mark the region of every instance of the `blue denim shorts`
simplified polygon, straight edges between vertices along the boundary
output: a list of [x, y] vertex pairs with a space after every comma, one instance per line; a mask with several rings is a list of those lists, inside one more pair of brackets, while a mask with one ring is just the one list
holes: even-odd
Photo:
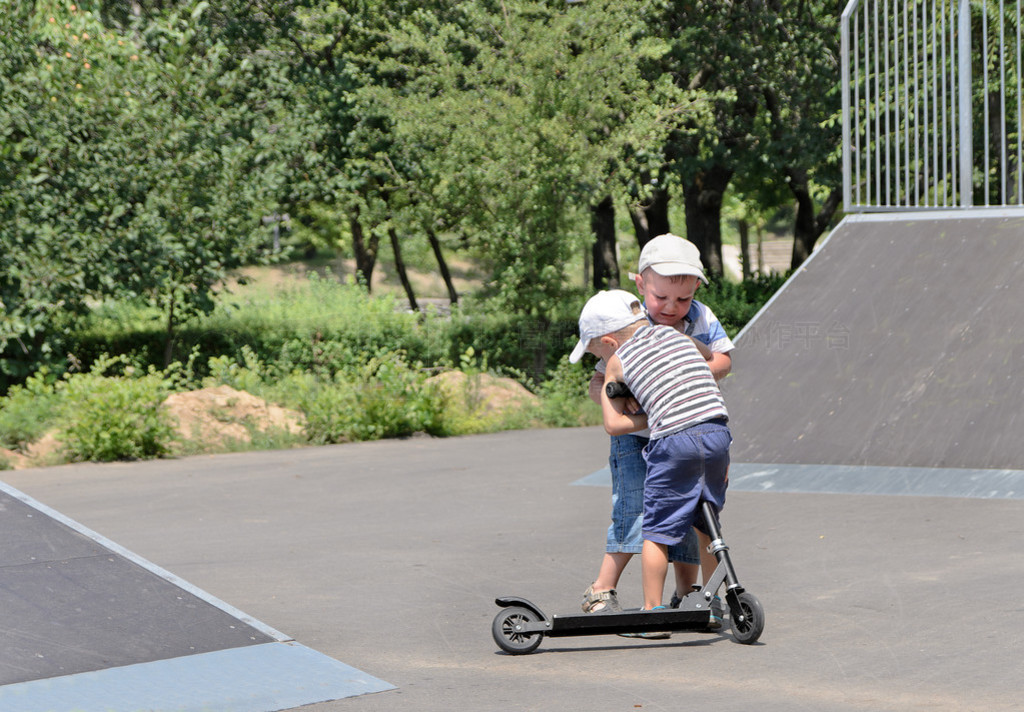
[[[647, 438], [629, 434], [620, 436], [612, 436], [609, 463], [612, 476], [612, 522], [607, 531], [606, 553], [641, 553], [643, 544], [644, 485], [647, 472], [647, 464], [644, 458], [643, 449], [649, 442]], [[699, 564], [697, 537], [691, 532], [682, 542], [669, 548], [669, 561]]]
[[675, 434], [651, 441], [643, 452], [648, 466], [645, 487], [643, 538], [671, 546], [691, 535], [692, 527], [706, 528], [696, 508], [702, 499], [708, 501], [717, 513], [724, 507], [730, 458], [731, 433], [724, 421], [713, 421], [697, 425]]

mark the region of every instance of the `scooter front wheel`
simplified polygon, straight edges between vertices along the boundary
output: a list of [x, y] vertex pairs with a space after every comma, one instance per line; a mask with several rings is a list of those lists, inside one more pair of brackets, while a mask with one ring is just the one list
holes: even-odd
[[513, 606], [504, 609], [497, 614], [492, 623], [492, 636], [499, 647], [509, 654], [518, 655], [532, 653], [540, 644], [543, 636], [541, 632], [525, 633], [522, 629], [525, 624], [537, 622], [541, 620], [536, 613], [524, 607]]
[[744, 591], [738, 595], [739, 605], [739, 610], [730, 610], [733, 637], [738, 642], [744, 644], [753, 644], [758, 640], [763, 631], [765, 620], [764, 610], [759, 600], [751, 593]]

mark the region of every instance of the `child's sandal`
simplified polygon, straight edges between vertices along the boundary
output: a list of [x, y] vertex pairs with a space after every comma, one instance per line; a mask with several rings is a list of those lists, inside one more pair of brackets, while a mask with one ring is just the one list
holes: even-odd
[[607, 591], [595, 592], [592, 586], [585, 592], [581, 607], [584, 613], [594, 613], [606, 611], [622, 611], [621, 607], [617, 599], [617, 591], [613, 589]]

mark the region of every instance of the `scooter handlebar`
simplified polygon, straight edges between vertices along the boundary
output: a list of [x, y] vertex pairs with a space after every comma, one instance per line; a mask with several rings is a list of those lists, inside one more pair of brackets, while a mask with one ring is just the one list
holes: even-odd
[[607, 396], [612, 399], [617, 398], [630, 398], [634, 396], [626, 384], [622, 382], [614, 381], [606, 384], [605, 388]]

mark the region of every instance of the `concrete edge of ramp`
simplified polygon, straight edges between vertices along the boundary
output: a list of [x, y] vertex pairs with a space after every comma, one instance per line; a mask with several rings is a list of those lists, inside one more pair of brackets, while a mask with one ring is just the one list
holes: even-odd
[[[949, 497], [994, 499], [1024, 499], [1024, 470], [979, 470], [943, 468], [738, 463], [730, 465], [729, 489], [733, 491], [793, 493], [868, 494], [891, 496]], [[575, 485], [609, 486], [611, 474], [607, 467], [571, 483]]]
[[287, 636], [1, 481], [0, 491], [34, 511], [137, 566], [171, 586], [261, 633], [269, 642], [166, 657], [137, 663], [115, 664], [105, 668], [28, 680], [0, 685], [0, 708], [29, 712], [111, 712], [213, 710], [220, 712], [271, 712], [397, 688], [390, 684], [301, 645]]
[[29, 712], [73, 711], [78, 712], [216, 710], [220, 712], [275, 712], [311, 704], [395, 689], [392, 685], [294, 642], [275, 642], [21, 683], [0, 687], [0, 708]]

